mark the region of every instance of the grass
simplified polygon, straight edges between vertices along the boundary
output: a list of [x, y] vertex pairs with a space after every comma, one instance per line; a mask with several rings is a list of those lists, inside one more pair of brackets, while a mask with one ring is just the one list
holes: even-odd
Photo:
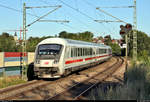
[[1, 76], [0, 81], [0, 88], [4, 88], [10, 86], [19, 84], [24, 83], [26, 83], [26, 81], [21, 79], [18, 77], [10, 77], [2, 78]]
[[108, 88], [108, 90], [106, 91], [103, 90], [105, 89], [98, 86], [95, 90], [94, 88], [88, 96], [90, 100], [150, 100], [150, 68], [148, 64], [141, 64], [137, 66], [133, 66], [128, 69], [127, 74], [127, 79], [124, 84], [125, 85], [121, 86], [119, 85], [114, 88], [112, 87]]

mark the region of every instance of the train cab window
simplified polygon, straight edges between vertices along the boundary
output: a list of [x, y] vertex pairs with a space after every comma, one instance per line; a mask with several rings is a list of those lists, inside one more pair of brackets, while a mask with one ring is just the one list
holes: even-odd
[[41, 44], [43, 45], [39, 45], [38, 48], [37, 52], [38, 58], [45, 59], [50, 59], [59, 58], [61, 53], [61, 50], [63, 46], [58, 44]]

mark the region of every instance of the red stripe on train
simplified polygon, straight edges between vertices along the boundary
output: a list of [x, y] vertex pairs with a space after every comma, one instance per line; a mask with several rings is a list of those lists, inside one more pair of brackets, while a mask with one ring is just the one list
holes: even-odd
[[27, 53], [24, 53], [24, 55], [22, 55], [22, 52], [5, 52], [4, 55], [4, 57], [16, 57], [27, 56]]
[[[74, 60], [66, 61], [65, 64], [69, 64], [79, 62], [83, 61], [83, 59], [76, 59], [78, 60]], [[94, 59], [103, 57], [107, 56], [111, 56], [111, 54], [108, 55], [98, 56], [95, 57], [85, 58], [85, 61]]]
[[87, 58], [85, 58], [85, 61], [94, 59], [103, 57], [107, 56], [111, 56], [109, 55], [102, 55], [104, 56], [99, 56]]
[[66, 61], [65, 64], [75, 63], [76, 62], [80, 62], [84, 60], [82, 59], [76, 59], [78, 60], [74, 60]]

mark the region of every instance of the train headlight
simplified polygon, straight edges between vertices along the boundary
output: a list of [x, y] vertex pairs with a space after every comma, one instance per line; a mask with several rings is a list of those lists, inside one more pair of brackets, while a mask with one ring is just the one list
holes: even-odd
[[39, 64], [40, 64], [40, 60], [36, 60], [36, 63]]
[[52, 63], [57, 64], [58, 62], [58, 60], [54, 60], [54, 62]]

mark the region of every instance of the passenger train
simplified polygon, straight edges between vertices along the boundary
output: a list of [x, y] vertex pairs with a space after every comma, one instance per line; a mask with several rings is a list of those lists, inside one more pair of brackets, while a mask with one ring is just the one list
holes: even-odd
[[[108, 60], [112, 55], [112, 51], [111, 47], [107, 46], [103, 44], [99, 44], [81, 41], [75, 40], [66, 39], [62, 38], [49, 38], [40, 42], [36, 47], [35, 54], [34, 63], [30, 64], [28, 70], [27, 76], [29, 80], [30, 80], [36, 77], [37, 78], [57, 78], [68, 75], [70, 73], [73, 71], [74, 71], [93, 65], [98, 64], [101, 62]], [[33, 68], [32, 72], [31, 73], [31, 68]]]

